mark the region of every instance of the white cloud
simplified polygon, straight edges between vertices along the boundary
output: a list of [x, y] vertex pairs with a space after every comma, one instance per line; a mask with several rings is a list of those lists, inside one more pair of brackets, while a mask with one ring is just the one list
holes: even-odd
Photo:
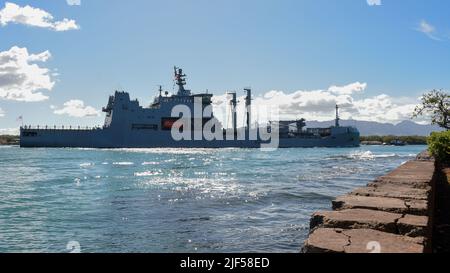
[[358, 119], [370, 121], [386, 122], [391, 123], [396, 123], [411, 118], [413, 112], [416, 106], [419, 102], [415, 104], [400, 104], [395, 102], [394, 103], [395, 99], [385, 94], [366, 99], [356, 100], [354, 104], [355, 109], [357, 109]]
[[29, 54], [27, 48], [22, 48], [15, 46], [7, 51], [0, 52], [0, 99], [20, 101], [42, 101], [49, 98], [40, 91], [45, 90], [52, 90], [55, 84], [50, 75], [49, 69], [41, 67], [34, 62], [46, 62], [51, 56], [50, 52], [46, 51], [38, 54]]
[[5, 112], [0, 108], [0, 117], [4, 117], [5, 116]]
[[[394, 124], [410, 118], [415, 106], [420, 102], [416, 99], [407, 101], [403, 99], [394, 98], [387, 95], [381, 95], [373, 97], [361, 99], [354, 97], [356, 92], [363, 92], [368, 84], [356, 82], [345, 86], [333, 86], [325, 90], [298, 91], [291, 93], [273, 90], [266, 93], [264, 95], [255, 97], [252, 102], [253, 106], [252, 122], [257, 121], [257, 113], [258, 109], [264, 109], [264, 106], [271, 106], [278, 107], [280, 118], [288, 120], [302, 118], [309, 120], [325, 121], [334, 119], [335, 115], [335, 105], [338, 104], [341, 108], [341, 118], [393, 123]], [[226, 126], [232, 126], [230, 121], [231, 115], [226, 110], [227, 99], [225, 95], [213, 97], [214, 108], [215, 114], [222, 123]], [[245, 108], [244, 104], [245, 98], [241, 97], [237, 108], [238, 116], [238, 125], [243, 126]], [[267, 120], [261, 119], [262, 115], [259, 115], [259, 122], [267, 122]]]
[[76, 6], [82, 5], [81, 4], [81, 0], [66, 0], [67, 4], [71, 6], [77, 5]]
[[36, 27], [46, 28], [51, 29], [55, 31], [63, 31], [80, 29], [75, 20], [65, 18], [60, 21], [54, 21], [54, 17], [48, 12], [44, 10], [37, 8], [32, 7], [28, 5], [22, 7], [14, 3], [6, 2], [4, 8], [0, 10], [0, 25], [5, 26], [10, 23], [21, 24]]
[[381, 0], [367, 0], [367, 4], [370, 6], [378, 6], [382, 5], [382, 4]]
[[20, 128], [0, 128], [0, 135], [18, 135], [20, 134], [19, 129]]
[[422, 20], [419, 24], [419, 26], [415, 29], [418, 31], [423, 33], [433, 40], [440, 40], [436, 35], [437, 33], [436, 28], [425, 20]]
[[345, 86], [332, 86], [327, 90], [329, 91], [336, 94], [343, 95], [350, 95], [356, 92], [360, 92], [364, 91], [367, 87], [367, 83], [354, 82], [356, 83], [349, 84]]
[[58, 115], [68, 115], [68, 116], [81, 118], [82, 117], [91, 117], [100, 116], [100, 111], [99, 111], [94, 108], [90, 106], [85, 106], [83, 101], [79, 100], [71, 100], [64, 103], [64, 107], [60, 109], [56, 109], [55, 107], [50, 107], [54, 109], [54, 113]]

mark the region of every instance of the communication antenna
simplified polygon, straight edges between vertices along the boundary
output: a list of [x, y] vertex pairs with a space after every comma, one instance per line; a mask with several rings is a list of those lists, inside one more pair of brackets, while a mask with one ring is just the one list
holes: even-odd
[[159, 96], [160, 97], [162, 97], [163, 87], [162, 85], [156, 85], [158, 86]]

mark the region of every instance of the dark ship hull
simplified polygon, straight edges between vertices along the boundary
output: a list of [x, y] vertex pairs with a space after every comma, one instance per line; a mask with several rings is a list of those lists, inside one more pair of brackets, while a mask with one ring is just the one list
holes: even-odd
[[[267, 141], [255, 140], [186, 140], [176, 141], [172, 139], [170, 131], [154, 132], [129, 132], [121, 130], [116, 131], [112, 129], [73, 130], [41, 129], [28, 129], [22, 128], [20, 142], [21, 147], [51, 147], [56, 148], [60, 147], [71, 148], [261, 148], [261, 144], [267, 144]], [[349, 131], [345, 128], [341, 127], [334, 131], [331, 135], [323, 137], [317, 136], [280, 137], [277, 147], [282, 148], [289, 148], [300, 147], [304, 148], [313, 147], [352, 147], [359, 146], [359, 132]]]

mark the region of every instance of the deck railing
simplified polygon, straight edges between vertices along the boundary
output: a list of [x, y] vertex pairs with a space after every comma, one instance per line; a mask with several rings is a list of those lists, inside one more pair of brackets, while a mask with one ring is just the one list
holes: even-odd
[[78, 131], [97, 130], [105, 129], [105, 127], [103, 126], [96, 126], [92, 127], [86, 126], [55, 126], [57, 125], [51, 126], [46, 125], [44, 126], [39, 126], [41, 125], [36, 126], [28, 125], [23, 125], [25, 126], [21, 126], [20, 129], [27, 130], [66, 130], [71, 131], [69, 130]]

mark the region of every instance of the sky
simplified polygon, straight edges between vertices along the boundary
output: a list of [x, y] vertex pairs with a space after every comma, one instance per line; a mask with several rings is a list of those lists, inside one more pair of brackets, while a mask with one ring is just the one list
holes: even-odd
[[35, 125], [102, 126], [104, 117], [101, 110], [115, 90], [126, 90], [145, 107], [152, 101], [160, 84], [169, 92], [173, 92], [173, 65], [182, 67], [188, 76], [188, 88], [197, 93], [208, 91], [216, 95], [215, 106], [224, 102], [224, 92], [235, 91], [242, 97], [244, 87], [252, 86], [255, 105], [275, 105], [280, 107], [282, 118], [305, 118], [309, 120], [330, 120], [334, 118], [334, 104], [340, 104], [342, 118], [393, 123], [408, 119], [423, 93], [432, 89], [450, 89], [450, 16], [450, 1], [434, 0], [207, 0], [172, 0], [168, 1], [138, 0], [123, 1], [115, 0], [0, 0], [0, 134], [16, 132], [21, 123]]

